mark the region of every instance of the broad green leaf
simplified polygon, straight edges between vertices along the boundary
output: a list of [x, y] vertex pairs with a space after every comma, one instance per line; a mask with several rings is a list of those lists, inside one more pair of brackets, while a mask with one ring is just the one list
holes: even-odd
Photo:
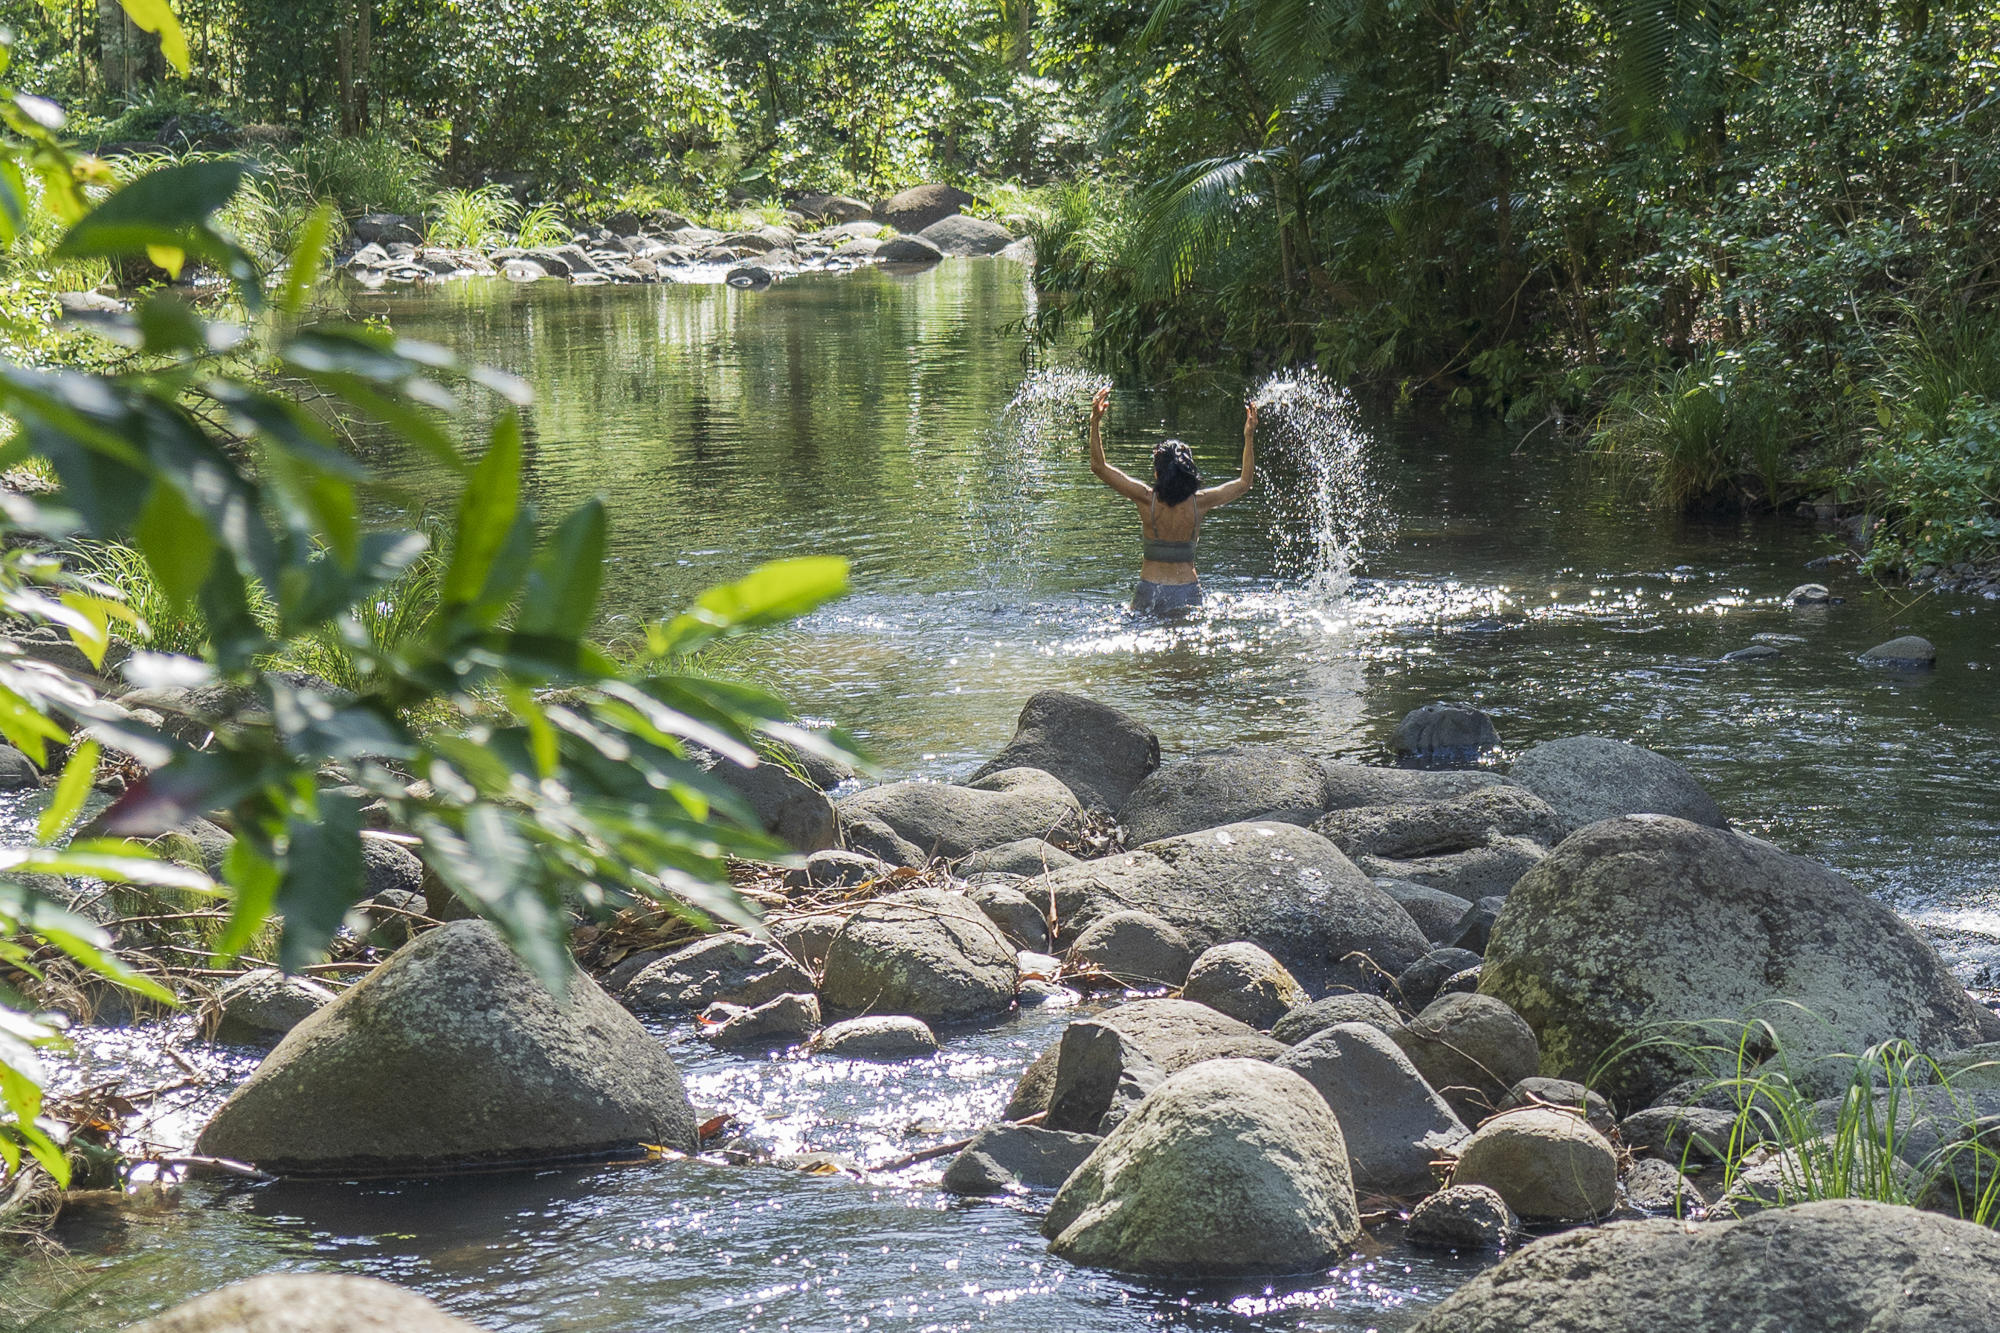
[[841, 557], [799, 557], [766, 563], [741, 580], [713, 588], [698, 597], [693, 607], [669, 624], [660, 643], [666, 653], [683, 653], [720, 634], [769, 626], [791, 620], [847, 592], [849, 563]]
[[555, 531], [529, 573], [517, 628], [523, 634], [579, 638], [588, 632], [594, 620], [603, 575], [606, 540], [606, 518], [602, 502], [593, 499], [573, 511]]
[[175, 604], [186, 605], [196, 596], [215, 562], [217, 544], [204, 520], [190, 508], [176, 488], [156, 484], [149, 492], [132, 534], [162, 590]]
[[296, 810], [286, 819], [287, 844], [275, 907], [285, 920], [278, 959], [285, 970], [295, 973], [319, 958], [350, 906], [362, 896], [363, 862], [360, 844], [361, 822], [358, 803], [353, 798], [321, 792], [315, 797], [316, 810]]
[[31, 873], [93, 877], [113, 882], [182, 889], [203, 893], [216, 893], [216, 886], [205, 873], [146, 855], [145, 849], [123, 841], [96, 839], [76, 842], [65, 848], [0, 848], [0, 873]]
[[182, 29], [167, 0], [120, 0], [121, 5], [134, 24], [145, 31], [156, 34], [160, 37], [162, 55], [182, 76], [188, 75], [190, 69], [188, 49]]
[[49, 844], [68, 831], [80, 812], [91, 789], [100, 753], [100, 747], [95, 741], [87, 740], [80, 744], [62, 772], [49, 804], [38, 822], [37, 837], [42, 844]]
[[518, 415], [508, 412], [495, 424], [489, 449], [475, 467], [460, 500], [452, 549], [441, 592], [446, 607], [468, 607], [478, 600], [514, 526], [519, 509], [522, 438]]
[[214, 945], [215, 959], [223, 963], [234, 958], [253, 941], [274, 908], [281, 875], [280, 868], [246, 837], [239, 837], [232, 844], [222, 866], [223, 879], [231, 891], [231, 912], [224, 930]]
[[235, 194], [248, 170], [246, 164], [229, 158], [185, 163], [151, 170], [116, 192], [77, 222], [56, 246], [56, 255], [72, 257], [117, 256], [144, 252], [151, 245], [201, 252], [211, 249], [216, 239], [208, 227], [209, 218]]
[[28, 230], [30, 201], [24, 176], [18, 163], [11, 157], [0, 157], [0, 246], [8, 246]]
[[277, 307], [289, 314], [296, 314], [302, 309], [314, 283], [318, 277], [334, 215], [331, 204], [322, 204], [308, 216], [290, 253], [285, 280], [277, 299]]
[[66, 730], [10, 688], [0, 684], [0, 733], [8, 742], [28, 755], [38, 766], [47, 763], [47, 744], [68, 745], [69, 736]]

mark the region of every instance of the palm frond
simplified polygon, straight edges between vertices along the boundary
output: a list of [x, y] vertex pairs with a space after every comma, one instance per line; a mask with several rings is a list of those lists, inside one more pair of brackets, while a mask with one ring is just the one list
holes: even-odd
[[1139, 199], [1138, 248], [1144, 261], [1139, 274], [1142, 286], [1171, 292], [1183, 289], [1242, 216], [1267, 202], [1262, 188], [1277, 150], [1260, 151], [1197, 161], [1175, 172]]

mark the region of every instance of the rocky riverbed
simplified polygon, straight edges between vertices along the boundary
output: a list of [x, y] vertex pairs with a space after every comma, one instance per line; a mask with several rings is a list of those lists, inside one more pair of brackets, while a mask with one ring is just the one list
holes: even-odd
[[951, 257], [998, 255], [1032, 263], [1033, 243], [1023, 237], [1027, 219], [1013, 218], [1008, 224], [961, 213], [974, 197], [947, 186], [921, 186], [875, 204], [838, 196], [808, 195], [796, 200], [781, 222], [731, 232], [702, 227], [675, 213], [623, 213], [574, 231], [570, 241], [557, 245], [457, 248], [427, 244], [424, 218], [372, 213], [354, 220], [336, 266], [363, 286], [431, 282], [497, 275], [518, 283], [561, 280], [580, 285], [674, 281], [725, 281], [737, 287], [760, 288], [799, 272], [845, 270], [876, 263], [921, 268]]
[[[422, 883], [424, 928], [344, 994], [268, 975], [231, 983], [218, 1014], [276, 1046], [201, 1128], [196, 1154], [278, 1177], [420, 1176], [642, 1151], [666, 1174], [706, 1162], [868, 1177], [870, 1166], [827, 1153], [781, 1154], [730, 1125], [727, 1106], [695, 1106], [660, 1036], [686, 1031], [744, 1068], [746, 1088], [775, 1053], [895, 1070], [1031, 1008], [1062, 1016], [990, 1125], [871, 1171], [936, 1164], [945, 1191], [1036, 1214], [1053, 1262], [1186, 1284], [1267, 1279], [1333, 1268], [1379, 1231], [1496, 1265], [1422, 1319], [1420, 1329], [1728, 1329], [1810, 1310], [1814, 1329], [2000, 1328], [1999, 1240], [1959, 1214], [1979, 1213], [2000, 1017], [1961, 986], [1914, 929], [1825, 867], [1738, 832], [1695, 775], [1668, 758], [1608, 737], [1553, 738], [1524, 748], [1505, 771], [1477, 766], [1497, 731], [1478, 711], [1440, 703], [1413, 713], [1395, 735], [1408, 767], [1368, 767], [1271, 744], [1175, 755], [1140, 720], [1079, 695], [1048, 690], [1027, 700], [1012, 741], [963, 782], [863, 782], [812, 762], [713, 767], [801, 857], [797, 865], [744, 868], [742, 887], [765, 907], [764, 929], [674, 941], [632, 920], [578, 929], [579, 970], [559, 997], [538, 986], [484, 925], [467, 919], [441, 886]], [[1933, 1057], [1887, 1116], [1901, 1131], [1889, 1151], [1912, 1204], [1808, 1201], [1814, 1147], [1743, 1107], [1787, 1095], [1830, 1126], [1855, 1096], [1853, 1051], [1900, 1041]], [[320, 1304], [351, 1320], [378, 1302], [414, 1328], [469, 1328], [387, 1286], [295, 1277], [204, 1299], [145, 1328], [228, 1328], [214, 1311]], [[1758, 1068], [1749, 1092], [1716, 1053]]]

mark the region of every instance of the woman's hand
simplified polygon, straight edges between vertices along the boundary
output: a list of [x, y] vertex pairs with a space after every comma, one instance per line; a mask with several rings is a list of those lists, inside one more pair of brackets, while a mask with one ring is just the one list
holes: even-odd
[[1091, 407], [1091, 423], [1093, 427], [1100, 425], [1108, 409], [1108, 401], [1111, 391], [1111, 387], [1107, 386], [1097, 390], [1093, 397]]
[[1253, 434], [1257, 424], [1259, 412], [1257, 404], [1253, 401], [1247, 404], [1244, 430], [1246, 439]]

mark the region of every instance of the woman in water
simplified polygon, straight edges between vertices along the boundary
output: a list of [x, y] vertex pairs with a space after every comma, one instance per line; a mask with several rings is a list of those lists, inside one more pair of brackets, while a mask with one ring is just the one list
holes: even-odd
[[1154, 482], [1149, 486], [1108, 463], [1102, 450], [1101, 427], [1111, 389], [1103, 388], [1093, 398], [1089, 428], [1091, 471], [1108, 486], [1138, 504], [1144, 538], [1143, 563], [1131, 609], [1144, 614], [1178, 615], [1198, 606], [1203, 599], [1194, 560], [1198, 528], [1205, 513], [1245, 495], [1253, 483], [1256, 406], [1253, 402], [1246, 410], [1240, 476], [1222, 485], [1202, 489], [1189, 446], [1178, 440], [1165, 440], [1153, 450]]

